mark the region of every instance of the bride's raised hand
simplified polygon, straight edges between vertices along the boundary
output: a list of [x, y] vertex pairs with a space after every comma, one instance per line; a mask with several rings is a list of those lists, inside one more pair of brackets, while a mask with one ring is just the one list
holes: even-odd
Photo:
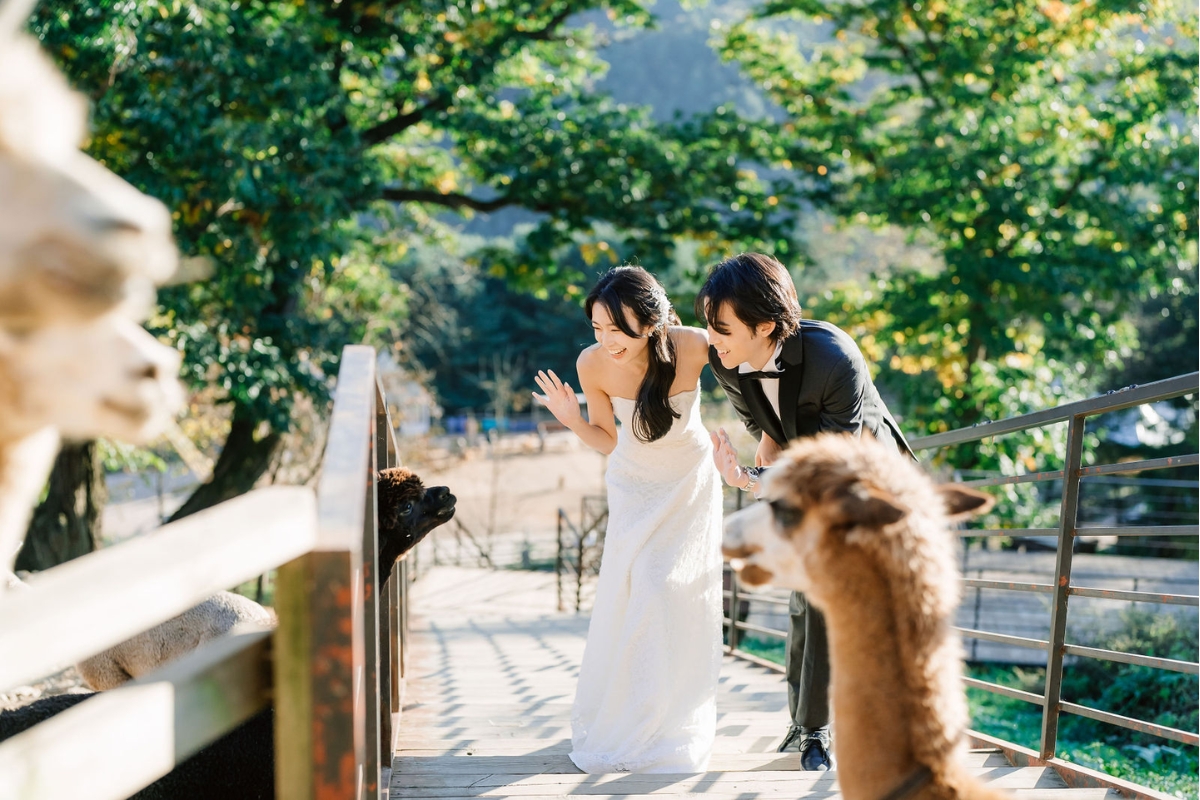
[[535, 377], [535, 381], [544, 394], [533, 393], [533, 397], [550, 411], [558, 421], [569, 428], [582, 420], [579, 403], [575, 393], [568, 384], [560, 380], [554, 372], [550, 371], [539, 371]]

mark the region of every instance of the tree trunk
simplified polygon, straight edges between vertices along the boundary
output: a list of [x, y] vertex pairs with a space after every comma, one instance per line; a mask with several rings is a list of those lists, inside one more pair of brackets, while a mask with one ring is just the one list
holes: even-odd
[[170, 518], [173, 521], [233, 498], [249, 491], [270, 466], [275, 452], [282, 443], [282, 434], [272, 430], [260, 438], [254, 437], [261, 421], [254, 418], [247, 409], [239, 405], [235, 407], [230, 432], [208, 482], [200, 486]]
[[94, 441], [81, 444], [66, 444], [61, 448], [50, 474], [48, 496], [35, 510], [24, 542], [16, 560], [16, 569], [38, 571], [50, 568], [95, 550], [100, 533], [102, 510], [107, 498], [103, 472]]

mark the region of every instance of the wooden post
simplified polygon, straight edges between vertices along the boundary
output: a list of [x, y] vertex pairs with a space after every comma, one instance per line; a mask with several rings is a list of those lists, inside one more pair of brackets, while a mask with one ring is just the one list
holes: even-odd
[[276, 609], [279, 618], [274, 664], [276, 695], [276, 797], [280, 800], [320, 800], [360, 796], [365, 714], [356, 700], [355, 677], [363, 662], [362, 637], [354, 635], [354, 596], [361, 593], [361, 568], [348, 550], [311, 552], [280, 567], [277, 578]]
[[[366, 486], [361, 537], [363, 588], [360, 604], [363, 626], [364, 661], [362, 694], [365, 707], [365, 734], [364, 796], [374, 798], [379, 796], [381, 771], [384, 761], [381, 746], [382, 740], [380, 646], [381, 635], [379, 586], [382, 567], [379, 563], [377, 512], [377, 469], [380, 463], [386, 464], [386, 442], [380, 443], [380, 436], [386, 436], [386, 412], [377, 380], [372, 373], [370, 384], [371, 406], [367, 436], [371, 450], [364, 480]], [[383, 411], [382, 426], [380, 417], [381, 407]]]
[[[388, 595], [388, 622], [390, 634], [389, 644], [391, 648], [389, 665], [390, 681], [390, 700], [391, 712], [393, 716], [400, 712], [400, 692], [401, 682], [404, 678], [402, 654], [405, 645], [404, 634], [401, 629], [401, 584], [405, 580], [403, 561], [393, 566], [392, 573], [387, 585]], [[394, 741], [396, 737], [392, 735], [391, 746], [394, 753]]]
[[398, 673], [401, 678], [405, 678], [408, 674], [407, 663], [408, 663], [410, 584], [409, 566], [406, 560], [401, 560], [397, 575], [396, 594], [398, 638], [399, 644]]
[[[378, 689], [367, 682], [364, 605], [375, 593], [367, 587], [362, 553], [365, 527], [374, 524], [374, 514], [368, 512], [374, 493], [374, 442], [375, 356], [373, 348], [349, 345], [343, 351], [318, 496], [318, 531], [315, 549], [279, 568], [276, 597], [279, 620], [275, 649], [277, 798], [281, 800], [341, 800], [363, 797], [368, 783], [378, 784], [378, 755], [369, 760], [376, 765], [376, 775], [367, 777], [367, 693]], [[369, 745], [378, 750], [378, 738]]]

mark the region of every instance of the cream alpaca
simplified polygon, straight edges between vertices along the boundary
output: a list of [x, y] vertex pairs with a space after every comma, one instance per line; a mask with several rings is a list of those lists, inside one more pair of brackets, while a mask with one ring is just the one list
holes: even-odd
[[993, 499], [964, 487], [936, 486], [915, 464], [868, 437], [825, 435], [793, 444], [768, 473], [762, 501], [726, 519], [723, 547], [727, 556], [741, 560], [740, 576], [749, 585], [768, 583], [802, 592], [825, 613], [830, 646], [832, 704], [837, 733], [834, 741], [840, 787], [847, 800], [880, 800], [910, 781], [918, 785], [908, 797], [981, 800], [1005, 796], [981, 783], [961, 765], [968, 718], [961, 678], [962, 648], [950, 625], [961, 589], [948, 521], [987, 510]]
[[12, 2], [0, 5], [0, 580], [2, 591], [31, 511], [53, 462], [61, 435], [76, 439], [103, 436], [141, 441], [161, 431], [183, 399], [175, 379], [180, 358], [134, 324], [153, 299], [153, 284], [170, 276], [177, 264], [169, 214], [162, 204], [144, 195], [78, 150], [85, 132], [86, 100], [72, 91], [32, 40], [19, 34], [21, 11]]

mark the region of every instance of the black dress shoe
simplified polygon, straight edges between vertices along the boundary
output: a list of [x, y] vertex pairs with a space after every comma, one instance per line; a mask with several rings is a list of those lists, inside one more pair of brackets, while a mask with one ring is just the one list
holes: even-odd
[[802, 732], [799, 750], [801, 769], [805, 771], [826, 771], [831, 770], [833, 766], [830, 754], [830, 736], [828, 727], [824, 727]]
[[802, 736], [801, 728], [793, 724], [789, 726], [787, 733], [778, 747], [776, 751], [780, 753], [789, 752], [798, 752], [800, 748], [800, 743]]

